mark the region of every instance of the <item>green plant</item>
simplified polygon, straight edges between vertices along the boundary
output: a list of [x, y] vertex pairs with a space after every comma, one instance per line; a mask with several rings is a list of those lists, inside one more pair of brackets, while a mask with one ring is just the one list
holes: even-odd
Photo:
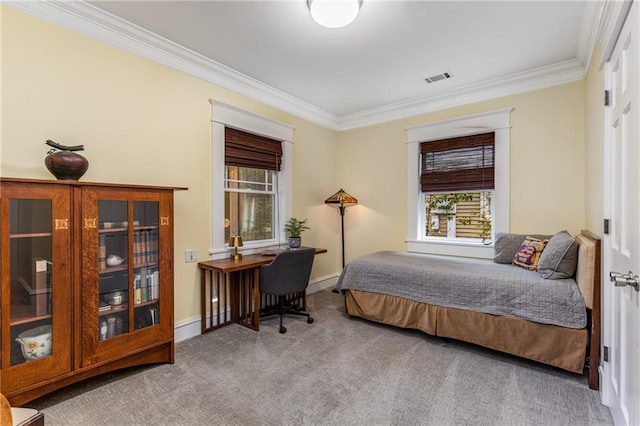
[[[471, 201], [473, 198], [473, 193], [448, 193], [444, 194], [428, 194], [426, 201], [426, 217], [429, 218], [432, 211], [436, 210], [448, 216], [449, 218], [456, 217], [453, 213], [457, 203], [467, 201]], [[464, 216], [458, 216], [457, 219], [462, 223], [468, 224], [471, 222], [471, 218]], [[426, 235], [428, 236], [432, 230], [433, 222], [427, 221]]]
[[457, 225], [470, 225], [477, 224], [481, 228], [478, 235], [484, 244], [491, 239], [491, 225], [492, 225], [490, 208], [491, 200], [491, 192], [483, 192], [479, 194], [478, 209], [470, 211], [471, 215], [466, 215], [456, 214], [456, 204], [464, 202], [469, 202], [474, 200], [474, 194], [478, 196], [478, 193], [456, 193], [428, 194], [425, 201], [427, 222], [426, 225], [426, 235], [430, 236], [433, 230], [434, 222], [430, 220], [432, 213], [444, 215], [449, 219], [455, 218]]
[[284, 224], [284, 231], [291, 237], [300, 237], [301, 233], [305, 230], [311, 229], [306, 225], [307, 219], [302, 220], [298, 220], [297, 218], [292, 217]]

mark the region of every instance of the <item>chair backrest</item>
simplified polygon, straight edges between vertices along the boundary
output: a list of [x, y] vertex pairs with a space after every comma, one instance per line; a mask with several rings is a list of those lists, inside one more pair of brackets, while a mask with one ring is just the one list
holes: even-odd
[[260, 290], [261, 292], [277, 296], [300, 292], [307, 288], [315, 254], [315, 248], [300, 248], [285, 251], [277, 255], [271, 263], [260, 267]]

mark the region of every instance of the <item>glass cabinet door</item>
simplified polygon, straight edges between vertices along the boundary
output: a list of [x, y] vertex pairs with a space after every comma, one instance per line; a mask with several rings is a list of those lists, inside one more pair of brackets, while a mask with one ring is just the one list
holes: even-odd
[[154, 201], [134, 201], [133, 268], [134, 318], [134, 329], [137, 330], [159, 324], [159, 319], [160, 279], [158, 247], [159, 247], [159, 203]]
[[[99, 323], [98, 336], [99, 340], [106, 340], [126, 333], [159, 324], [160, 272], [158, 267], [159, 221], [159, 204], [154, 201], [133, 201], [133, 218], [130, 228], [129, 202], [116, 200], [99, 200], [98, 205], [98, 266], [99, 276], [98, 307]], [[133, 306], [133, 321], [130, 326], [129, 306]]]
[[20, 199], [10, 199], [9, 204], [10, 216], [9, 220], [10, 226], [9, 238], [10, 250], [10, 309], [11, 341], [16, 342], [12, 346], [10, 366], [51, 356], [53, 347], [52, 342], [55, 336], [52, 332], [51, 304], [52, 290], [51, 284], [52, 274], [52, 231], [51, 227], [52, 207], [52, 200]]
[[82, 188], [83, 228], [82, 232], [83, 274], [82, 293], [83, 312], [82, 351], [82, 365], [91, 365], [109, 359], [125, 350], [138, 350], [146, 345], [152, 345], [160, 339], [172, 338], [171, 311], [172, 298], [162, 291], [162, 282], [172, 277], [170, 273], [171, 264], [166, 260], [171, 256], [171, 227], [162, 223], [169, 223], [170, 205], [170, 195], [163, 195], [150, 191], [123, 191], [106, 188]]
[[[12, 185], [3, 185], [0, 217], [3, 223], [2, 246], [2, 324], [0, 328], [2, 347], [2, 379], [4, 392], [15, 386], [36, 382], [70, 370], [71, 342], [70, 322], [71, 310], [69, 303], [71, 292], [70, 271], [71, 267], [69, 202], [68, 189], [37, 188], [23, 191], [16, 190]], [[30, 374], [33, 369], [37, 374]]]
[[98, 269], [99, 273], [98, 298], [98, 312], [99, 318], [98, 339], [103, 340], [109, 339], [128, 332], [129, 328], [129, 300], [131, 299], [129, 291], [129, 244], [128, 201], [99, 200], [98, 205]]

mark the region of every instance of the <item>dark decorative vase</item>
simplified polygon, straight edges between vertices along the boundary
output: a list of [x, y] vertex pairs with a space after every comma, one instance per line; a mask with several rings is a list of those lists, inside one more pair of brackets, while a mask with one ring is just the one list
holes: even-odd
[[290, 248], [297, 248], [301, 247], [301, 237], [289, 237], [288, 242]]
[[72, 151], [64, 150], [49, 153], [45, 159], [45, 164], [48, 170], [59, 180], [78, 180], [84, 175], [88, 168], [89, 164], [88, 160], [84, 157]]

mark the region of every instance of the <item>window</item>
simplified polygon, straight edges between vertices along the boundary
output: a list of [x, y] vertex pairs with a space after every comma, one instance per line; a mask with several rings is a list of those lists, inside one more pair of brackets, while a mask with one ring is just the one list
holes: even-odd
[[217, 101], [211, 101], [213, 108], [212, 145], [212, 246], [209, 254], [215, 255], [227, 252], [227, 244], [231, 235], [241, 235], [246, 248], [273, 245], [285, 240], [282, 219], [291, 216], [292, 161], [293, 155], [293, 127], [237, 108]]
[[425, 236], [429, 237], [453, 239], [480, 240], [484, 243], [490, 242], [492, 233], [492, 225], [491, 202], [493, 191], [476, 192], [436, 193], [425, 193], [423, 199], [425, 215]]
[[259, 169], [231, 166], [225, 166], [225, 242], [232, 236], [241, 236], [245, 242], [249, 241], [270, 240], [277, 238], [274, 233], [277, 224], [277, 213], [275, 208], [277, 204], [275, 182], [275, 171]]
[[253, 241], [272, 240], [276, 239], [275, 230], [278, 226], [277, 201], [277, 173], [281, 170], [282, 145], [280, 141], [253, 134], [232, 128], [226, 126], [225, 131], [225, 242], [232, 236], [241, 236], [245, 242]]
[[494, 132], [420, 143], [421, 159], [421, 190], [423, 194], [421, 201], [424, 216], [421, 220], [424, 224], [422, 236], [426, 238], [437, 238], [454, 240], [461, 239], [486, 243], [491, 241], [491, 231], [493, 227], [491, 210], [494, 185]]
[[[510, 114], [512, 107], [499, 110], [415, 126], [407, 128], [407, 251], [414, 252], [488, 258], [493, 257], [493, 248], [490, 242], [497, 231], [509, 232], [509, 160]], [[445, 139], [468, 138], [481, 134], [493, 135], [493, 146], [480, 143], [480, 147], [451, 146], [439, 149], [437, 142]], [[486, 185], [492, 181], [493, 189]], [[429, 180], [426, 175], [433, 172]], [[443, 166], [451, 166], [449, 171]]]

